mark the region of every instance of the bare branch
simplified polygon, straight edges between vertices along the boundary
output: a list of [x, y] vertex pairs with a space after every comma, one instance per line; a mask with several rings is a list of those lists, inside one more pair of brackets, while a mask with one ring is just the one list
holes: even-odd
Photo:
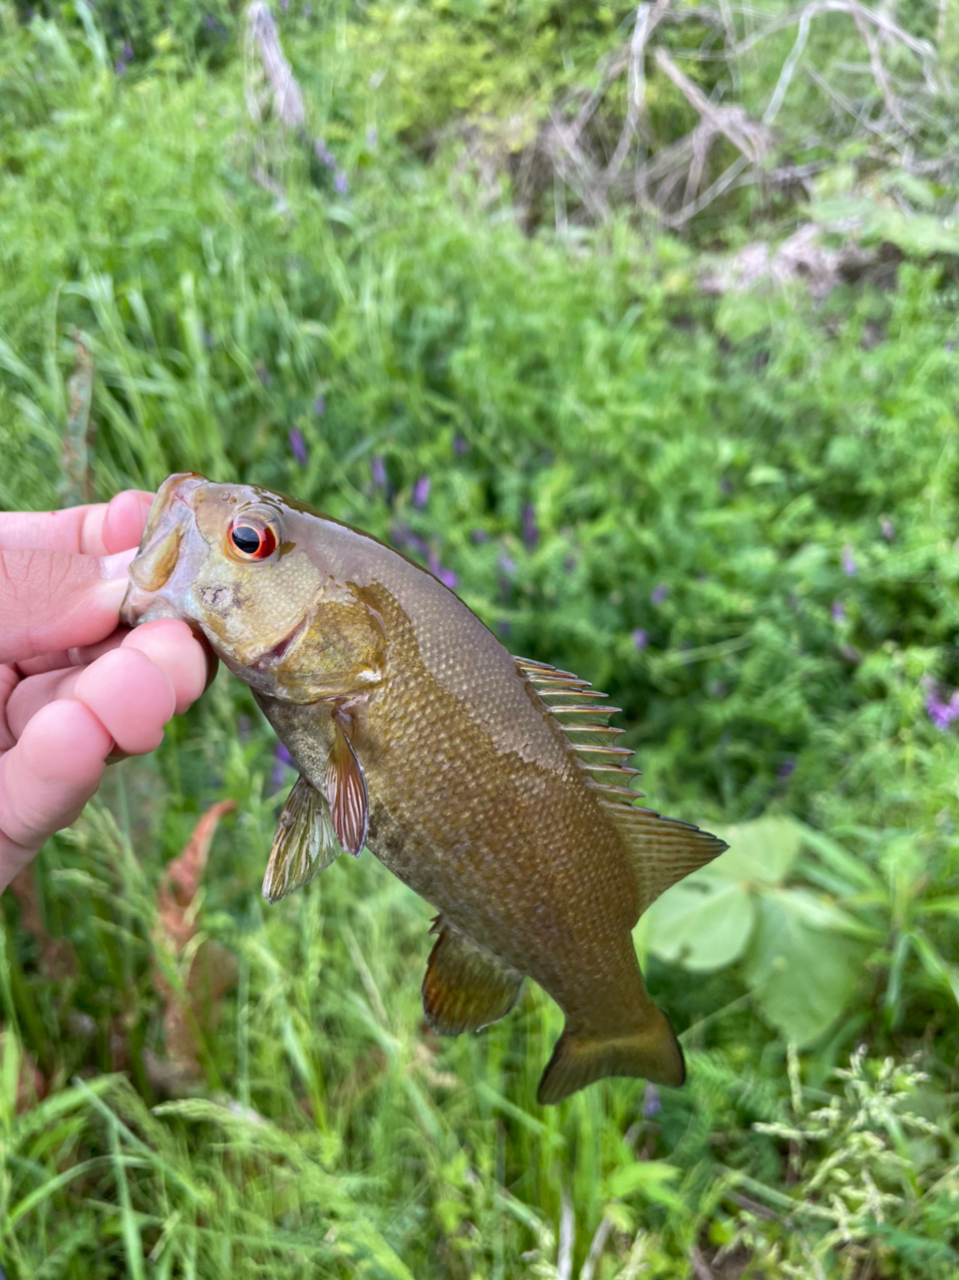
[[580, 1273], [579, 1280], [594, 1280], [595, 1270], [606, 1244], [607, 1240], [613, 1229], [613, 1224], [610, 1218], [604, 1214], [591, 1243], [589, 1251]]
[[655, 10], [651, 12], [648, 3], [638, 4], [630, 50], [627, 107], [627, 116], [613, 155], [603, 176], [604, 187], [608, 190], [619, 175], [631, 144], [637, 133], [642, 115], [645, 109], [645, 78], [644, 59], [647, 40], [659, 19], [654, 19], [657, 10], [664, 11], [670, 0], [659, 0]]
[[723, 134], [751, 164], [760, 164], [768, 148], [768, 134], [761, 127], [751, 120], [741, 106], [726, 107], [716, 106], [710, 102], [700, 88], [684, 74], [665, 50], [660, 48], [655, 55], [657, 64], [669, 77], [702, 118], [711, 125], [714, 132]]
[[575, 1219], [569, 1190], [564, 1186], [561, 1190], [561, 1203], [558, 1252], [556, 1270], [557, 1280], [571, 1280], [573, 1260], [573, 1250], [575, 1238]]
[[914, 133], [905, 120], [898, 101], [892, 91], [875, 35], [867, 23], [862, 8], [854, 4], [851, 10], [855, 24], [868, 51], [873, 77], [882, 94], [888, 112], [899, 126], [907, 133]]

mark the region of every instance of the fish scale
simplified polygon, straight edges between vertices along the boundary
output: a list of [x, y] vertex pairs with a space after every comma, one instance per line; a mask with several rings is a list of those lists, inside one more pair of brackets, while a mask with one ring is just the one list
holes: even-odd
[[448, 1034], [480, 1029], [508, 1013], [526, 976], [538, 982], [565, 1012], [566, 1024], [539, 1086], [538, 1100], [550, 1104], [605, 1076], [625, 1075], [680, 1085], [686, 1069], [670, 1022], [647, 994], [630, 935], [638, 916], [665, 889], [724, 850], [716, 837], [637, 807], [629, 751], [616, 745], [603, 695], [570, 673], [513, 656], [451, 591], [419, 566], [359, 531], [327, 519], [300, 502], [253, 486], [212, 484], [198, 475], [178, 475], [164, 482], [150, 511], [122, 615], [129, 625], [162, 616], [181, 617], [202, 633], [230, 670], [247, 682], [301, 774], [281, 814], [263, 886], [271, 902], [304, 884], [345, 849], [357, 856], [364, 846], [440, 912], [423, 988], [424, 1011], [435, 1028]]

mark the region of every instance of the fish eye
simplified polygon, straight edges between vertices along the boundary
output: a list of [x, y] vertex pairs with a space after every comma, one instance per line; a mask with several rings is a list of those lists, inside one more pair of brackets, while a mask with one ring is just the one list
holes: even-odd
[[259, 518], [251, 515], [237, 515], [232, 521], [229, 527], [228, 537], [230, 545], [235, 557], [242, 560], [263, 560], [269, 557], [277, 547], [277, 538], [272, 526]]

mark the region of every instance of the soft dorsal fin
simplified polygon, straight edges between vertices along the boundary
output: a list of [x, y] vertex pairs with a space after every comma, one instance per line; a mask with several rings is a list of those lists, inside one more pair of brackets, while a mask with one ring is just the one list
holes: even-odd
[[607, 805], [609, 814], [620, 831], [625, 849], [632, 857], [640, 893], [639, 916], [664, 892], [674, 884], [708, 863], [725, 851], [727, 844], [715, 836], [687, 823], [663, 817], [654, 811], [614, 802]]
[[602, 703], [606, 696], [572, 674], [532, 660], [516, 658], [518, 670], [546, 706], [565, 737], [570, 750], [598, 792], [598, 797], [620, 832], [623, 846], [635, 869], [640, 896], [640, 914], [668, 888], [712, 860], [728, 847], [723, 841], [688, 824], [663, 817], [634, 803], [642, 794], [631, 789], [630, 780], [640, 772], [629, 765], [633, 752], [613, 744], [623, 731], [609, 726], [609, 717], [620, 709]]

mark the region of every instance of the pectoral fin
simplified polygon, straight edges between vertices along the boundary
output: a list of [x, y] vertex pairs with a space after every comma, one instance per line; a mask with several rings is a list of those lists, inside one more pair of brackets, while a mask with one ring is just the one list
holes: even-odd
[[523, 979], [522, 975], [499, 964], [496, 960], [438, 917], [433, 929], [440, 934], [430, 956], [422, 990], [425, 1016], [432, 1028], [440, 1034], [455, 1035], [465, 1031], [476, 1031], [502, 1018], [514, 1005], [519, 995]]
[[334, 860], [342, 851], [324, 798], [302, 775], [294, 785], [280, 814], [264, 879], [262, 892], [268, 901], [274, 902], [305, 884]]
[[327, 796], [332, 823], [342, 847], [355, 856], [359, 855], [365, 843], [368, 824], [368, 799], [364, 774], [344, 728], [350, 723], [347, 717], [333, 714], [334, 738], [327, 765]]

